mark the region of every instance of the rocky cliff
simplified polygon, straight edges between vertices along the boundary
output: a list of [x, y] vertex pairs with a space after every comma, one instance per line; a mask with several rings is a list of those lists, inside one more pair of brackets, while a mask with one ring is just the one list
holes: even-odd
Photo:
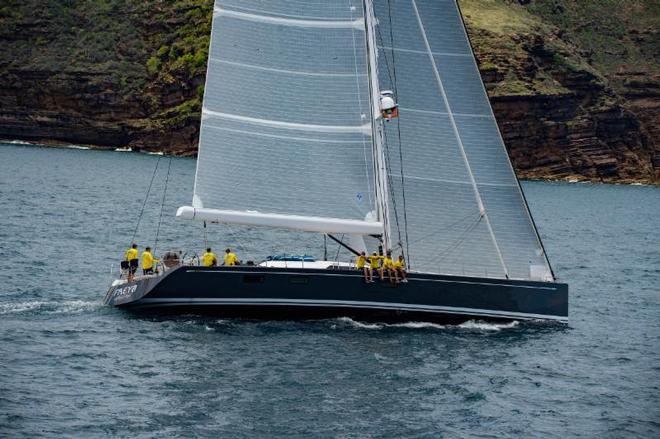
[[[660, 182], [660, 43], [658, 35], [660, 6], [657, 0], [459, 0], [489, 94], [514, 166], [521, 177], [632, 182]], [[45, 2], [37, 0], [5, 0], [0, 7], [0, 138], [4, 138], [165, 151], [183, 156], [195, 153], [213, 0], [100, 0]]]

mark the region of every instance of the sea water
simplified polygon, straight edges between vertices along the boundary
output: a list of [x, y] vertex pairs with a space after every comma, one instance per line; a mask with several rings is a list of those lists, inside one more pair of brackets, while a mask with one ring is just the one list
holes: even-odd
[[[138, 318], [100, 303], [132, 235], [141, 246], [155, 244], [157, 252], [178, 248], [201, 252], [207, 243], [220, 251], [229, 245], [243, 258], [258, 259], [277, 252], [323, 255], [323, 241], [313, 234], [294, 238], [284, 232], [202, 225], [173, 218], [177, 206], [190, 203], [195, 161], [128, 153], [46, 148], [4, 144], [0, 150], [0, 437], [300, 437], [659, 437], [660, 426], [660, 187], [525, 182], [523, 186], [557, 276], [570, 284], [570, 321], [569, 325], [534, 322], [488, 323], [474, 320], [454, 327], [417, 322], [391, 325], [358, 322], [345, 318], [313, 322], [252, 322], [183, 316], [176, 318]], [[143, 203], [153, 175], [154, 180], [147, 203]], [[170, 163], [167, 193], [163, 193]], [[329, 246], [332, 258], [337, 247]]]

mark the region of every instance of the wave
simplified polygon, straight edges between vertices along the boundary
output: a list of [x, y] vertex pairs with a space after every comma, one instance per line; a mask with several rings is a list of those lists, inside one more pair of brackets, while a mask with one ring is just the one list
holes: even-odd
[[91, 147], [79, 145], [62, 145], [63, 148], [69, 149], [86, 150], [90, 150], [91, 148]]
[[77, 313], [94, 310], [101, 307], [102, 303], [98, 301], [69, 300], [71, 301], [36, 301], [18, 302], [0, 303], [0, 315], [7, 314], [13, 314], [33, 312], [48, 314]]
[[347, 323], [356, 328], [365, 329], [380, 329], [387, 325], [383, 324], [372, 324], [356, 321], [348, 317], [341, 317], [336, 320], [338, 320], [342, 322]]
[[507, 323], [489, 323], [482, 321], [477, 321], [471, 320], [461, 324], [457, 326], [458, 328], [474, 330], [489, 331], [499, 331], [503, 329], [509, 329], [517, 327], [520, 323], [518, 321], [514, 321]]
[[114, 151], [119, 152], [132, 152], [132, 148], [128, 147], [124, 147], [122, 148], [115, 148]]
[[458, 325], [444, 325], [428, 322], [409, 322], [392, 324], [380, 323], [367, 323], [354, 320], [348, 317], [342, 317], [335, 320], [349, 324], [355, 328], [362, 329], [376, 330], [386, 328], [428, 329], [460, 329], [486, 331], [500, 331], [504, 329], [512, 329], [519, 325], [519, 321], [514, 321], [506, 323], [491, 323], [480, 321], [470, 320]]
[[402, 323], [387, 325], [387, 326], [403, 328], [414, 329], [424, 329], [428, 328], [439, 329], [445, 329], [449, 326], [437, 324], [429, 322], [405, 322], [407, 323]]
[[19, 145], [33, 145], [34, 143], [26, 141], [20, 140], [1, 140], [0, 143]]

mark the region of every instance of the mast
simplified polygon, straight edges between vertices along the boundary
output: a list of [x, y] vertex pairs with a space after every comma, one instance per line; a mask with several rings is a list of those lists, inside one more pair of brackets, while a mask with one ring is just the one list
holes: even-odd
[[369, 76], [369, 80], [371, 107], [372, 136], [374, 156], [375, 192], [377, 220], [383, 224], [383, 237], [382, 242], [385, 252], [391, 249], [391, 241], [389, 207], [389, 194], [387, 182], [387, 170], [384, 149], [384, 136], [380, 105], [380, 91], [378, 77], [377, 50], [375, 29], [376, 23], [372, 0], [364, 0], [364, 10], [366, 33], [367, 61]]

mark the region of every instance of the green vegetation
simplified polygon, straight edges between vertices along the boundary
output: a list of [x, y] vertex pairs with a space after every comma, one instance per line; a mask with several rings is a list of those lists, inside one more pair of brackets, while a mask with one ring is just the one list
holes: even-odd
[[594, 77], [596, 81], [616, 87], [616, 82], [609, 83], [618, 71], [634, 69], [638, 71], [657, 72], [660, 66], [660, 0], [533, 0], [526, 2], [511, 0], [459, 0], [482, 70], [496, 71], [504, 79], [493, 86], [490, 91], [491, 95], [563, 94], [569, 91], [562, 82], [567, 74], [584, 73]]
[[564, 38], [579, 46], [586, 54], [590, 64], [606, 73], [612, 73], [622, 67], [632, 66], [644, 70], [657, 70], [660, 63], [658, 56], [660, 52], [660, 0], [555, 0], [553, 1], [534, 1], [528, 6], [528, 10], [548, 23], [552, 24], [565, 32]]
[[128, 105], [142, 107], [144, 120], [134, 122], [140, 126], [168, 126], [199, 117], [201, 98], [198, 85], [203, 84], [206, 69], [213, 0], [176, 0], [172, 1], [150, 0], [62, 0], [47, 2], [39, 0], [4, 0], [0, 8], [0, 76], [15, 70], [25, 70], [51, 72], [55, 75], [77, 75], [83, 72], [90, 87], [97, 87], [97, 93], [111, 90]]

